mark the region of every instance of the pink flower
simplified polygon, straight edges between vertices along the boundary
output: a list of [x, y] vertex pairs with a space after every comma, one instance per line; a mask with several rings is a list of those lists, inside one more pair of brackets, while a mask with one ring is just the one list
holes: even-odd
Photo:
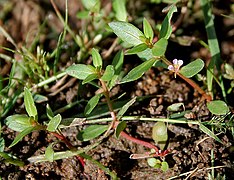
[[180, 68], [183, 64], [183, 60], [179, 60], [175, 59], [173, 61], [173, 65], [169, 65], [168, 68], [169, 70], [174, 72], [174, 75], [176, 79], [176, 73], [178, 73]]

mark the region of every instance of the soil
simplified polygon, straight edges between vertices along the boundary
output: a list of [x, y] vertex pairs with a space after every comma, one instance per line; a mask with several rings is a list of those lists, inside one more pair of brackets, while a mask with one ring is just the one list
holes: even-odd
[[[122, 138], [117, 139], [113, 133], [98, 146], [87, 153], [112, 171], [116, 172], [120, 179], [148, 180], [176, 178], [174, 179], [208, 179], [208, 175], [211, 171], [213, 162], [215, 169], [215, 177], [224, 176], [228, 179], [234, 179], [234, 158], [233, 133], [229, 130], [222, 129], [218, 137], [222, 140], [223, 145], [200, 131], [198, 125], [176, 124], [168, 124], [169, 139], [167, 148], [170, 152], [165, 158], [170, 168], [165, 172], [159, 169], [150, 167], [145, 159], [133, 160], [128, 157], [132, 154], [144, 154], [148, 149]], [[3, 180], [24, 179], [82, 179], [103, 180], [111, 178], [93, 163], [87, 159], [84, 168], [75, 157], [65, 159], [52, 162], [30, 163], [26, 160], [32, 156], [44, 154], [46, 148], [51, 142], [55, 142], [54, 151], [62, 151], [67, 150], [66, 145], [50, 134], [44, 131], [33, 132], [12, 148], [7, 148], [17, 135], [17, 133], [5, 126], [2, 118], [2, 136], [5, 140], [6, 144], [4, 151], [13, 155], [27, 163], [22, 168], [0, 160], [0, 176]], [[168, 117], [167, 107], [172, 104], [180, 102], [184, 103], [186, 110], [191, 110], [191, 119], [198, 119], [203, 122], [212, 118], [212, 117], [200, 95], [190, 86], [180, 78], [175, 78], [170, 72], [157, 68], [151, 68], [138, 80], [129, 84], [116, 86], [112, 92], [113, 99], [126, 92], [122, 99], [130, 99], [136, 96], [143, 98], [138, 101], [128, 110], [127, 115], [134, 115], [163, 118]], [[40, 36], [39, 43], [43, 45], [45, 50], [49, 52], [56, 47], [57, 38], [63, 27], [55, 13], [50, 1], [40, 0], [7, 1], [3, 0], [0, 4], [0, 24], [12, 37], [19, 47], [30, 45], [46, 17], [49, 21]], [[78, 81], [66, 76], [59, 86], [56, 82], [45, 89], [37, 89], [39, 93], [48, 97], [48, 101], [37, 104], [42, 122], [45, 112], [45, 105], [49, 103], [52, 109], [56, 110], [68, 104], [77, 100], [77, 92], [79, 88]], [[214, 8], [216, 28], [222, 52], [222, 59], [234, 66], [234, 45], [233, 30], [234, 22], [219, 14], [231, 14], [230, 1], [221, 2], [214, 1]], [[209, 52], [196, 41], [190, 46], [180, 46], [173, 38], [170, 42], [166, 56], [170, 59], [176, 58], [181, 59], [190, 59], [201, 58], [207, 62], [210, 60]], [[129, 19], [137, 25], [136, 19], [143, 15], [162, 21], [163, 17], [156, 17], [167, 4], [153, 5], [145, 0], [129, 0], [128, 4], [129, 12]], [[199, 19], [199, 7], [196, 2], [182, 24], [183, 35], [205, 40], [206, 36], [204, 26]], [[131, 136], [153, 143], [151, 133], [154, 122], [129, 121], [126, 130]], [[76, 134], [87, 126], [79, 126], [62, 129], [62, 132], [75, 147], [84, 147], [95, 142], [95, 139], [88, 142], [77, 141]], [[81, 21], [76, 18], [76, 13], [83, 8], [79, 0], [69, 0], [69, 23], [72, 29], [78, 30], [82, 25]], [[72, 63], [78, 49], [72, 47], [72, 38], [68, 35], [67, 39], [68, 45], [72, 49], [62, 54], [58, 69], [63, 69]], [[85, 102], [81, 102], [80, 104], [61, 113], [63, 118], [78, 115], [84, 110]], [[130, 56], [125, 59], [124, 65], [126, 70], [142, 62], [135, 56]], [[1, 60], [0, 73], [2, 77], [6, 77], [10, 74], [11, 63]], [[24, 113], [23, 99], [19, 99], [8, 115]], [[79, 96], [88, 99], [96, 92], [88, 84]], [[108, 49], [114, 39], [112, 35], [98, 45], [103, 48], [103, 52]], [[4, 37], [0, 36], [0, 44], [5, 47], [14, 48]], [[60, 11], [64, 13], [64, 0], [56, 0], [55, 2]], [[233, 113], [233, 91], [227, 98]], [[107, 12], [111, 2], [106, 0], [104, 2]], [[18, 57], [0, 48], [1, 53], [9, 54], [13, 57]], [[191, 16], [192, 10], [196, 12], [195, 18]], [[221, 93], [217, 91], [217, 99], [221, 97]], [[114, 52], [122, 47], [117, 45]], [[52, 38], [57, 33], [56, 41]], [[210, 158], [212, 152], [214, 159]], [[6, 6], [10, 7], [6, 11]], [[67, 59], [72, 60], [67, 63]], [[229, 81], [225, 81], [228, 86]], [[112, 58], [108, 57], [106, 61]]]

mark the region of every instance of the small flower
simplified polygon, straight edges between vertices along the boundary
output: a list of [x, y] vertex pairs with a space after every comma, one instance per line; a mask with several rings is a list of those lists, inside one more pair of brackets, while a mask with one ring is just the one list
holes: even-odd
[[169, 70], [174, 72], [174, 75], [176, 79], [176, 72], [177, 74], [180, 68], [183, 64], [183, 60], [179, 60], [175, 59], [173, 61], [173, 65], [169, 65], [168, 68]]

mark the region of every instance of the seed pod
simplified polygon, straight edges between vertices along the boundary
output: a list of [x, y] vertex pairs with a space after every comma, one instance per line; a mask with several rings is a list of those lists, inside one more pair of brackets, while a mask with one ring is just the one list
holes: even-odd
[[157, 122], [153, 127], [152, 133], [152, 137], [156, 144], [158, 144], [161, 150], [163, 150], [166, 144], [166, 142], [168, 138], [167, 127], [165, 123], [163, 122]]

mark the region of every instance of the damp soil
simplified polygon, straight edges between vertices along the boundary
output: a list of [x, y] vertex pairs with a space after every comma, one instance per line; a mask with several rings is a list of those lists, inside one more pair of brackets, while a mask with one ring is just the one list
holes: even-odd
[[[234, 179], [234, 155], [233, 136], [229, 130], [223, 131], [218, 136], [224, 144], [221, 144], [202, 132], [197, 125], [179, 124], [168, 124], [168, 132], [169, 138], [167, 148], [169, 152], [165, 159], [170, 168], [166, 172], [149, 166], [146, 159], [133, 160], [129, 158], [131, 154], [142, 154], [150, 150], [120, 137], [117, 139], [113, 133], [95, 148], [86, 153], [118, 175], [119, 179], [150, 180], [175, 178], [176, 179], [208, 179], [208, 175], [212, 170], [212, 162], [215, 169], [215, 176], [224, 176], [228, 179]], [[84, 166], [82, 166], [77, 158], [73, 157], [52, 162], [30, 163], [26, 160], [30, 157], [43, 154], [50, 143], [55, 142], [54, 151], [64, 151], [69, 149], [61, 142], [52, 135], [44, 131], [33, 132], [12, 148], [7, 148], [18, 134], [7, 127], [3, 123], [2, 136], [5, 140], [6, 144], [4, 151], [11, 154], [24, 161], [26, 165], [19, 167], [0, 159], [0, 176], [3, 180], [40, 179], [62, 179], [66, 180], [81, 179], [101, 180], [110, 179], [109, 175], [92, 162], [87, 159]], [[153, 68], [148, 71], [138, 80], [125, 85], [119, 85], [113, 89], [111, 98], [115, 99], [124, 93], [122, 99], [130, 99], [134, 97], [142, 97], [127, 111], [127, 115], [164, 118], [170, 115], [166, 108], [171, 104], [180, 102], [184, 104], [186, 110], [191, 110], [190, 118], [205, 121], [211, 119], [212, 117], [200, 95], [190, 86], [180, 78], [174, 78], [173, 74], [158, 68]], [[31, 43], [44, 18], [49, 16], [49, 22], [41, 36], [40, 43], [44, 43], [45, 48], [51, 49], [56, 46], [56, 41], [52, 39], [47, 31], [52, 29], [59, 34], [63, 28], [54, 11], [49, 1], [20, 1], [12, 0], [10, 4], [10, 10], [1, 16], [1, 24], [19, 45]], [[55, 110], [75, 101], [79, 87], [78, 81], [66, 76], [59, 86], [55, 83], [45, 90], [39, 89], [40, 93], [49, 97], [47, 102], [37, 104], [42, 122], [45, 112], [45, 107], [47, 103]], [[234, 65], [234, 40], [230, 35], [233, 31], [234, 23], [217, 14], [225, 13], [230, 14], [230, 6], [226, 1], [222, 5], [215, 1], [214, 11], [217, 16], [217, 30], [223, 57], [229, 64]], [[194, 41], [192, 46], [182, 46], [170, 41], [166, 56], [170, 59], [177, 57], [182, 59], [201, 58], [208, 62], [210, 58], [207, 50]], [[151, 134], [154, 122], [135, 121], [127, 122], [126, 132], [132, 136], [154, 144]], [[136, 18], [140, 12], [148, 16], [149, 12], [153, 10], [152, 19], [166, 4], [153, 6], [148, 1], [130, 0], [128, 4], [131, 18]], [[193, 33], [201, 39], [206, 37], [205, 31], [199, 23], [199, 19], [191, 19], [185, 21], [183, 27], [188, 37]], [[86, 126], [63, 128], [62, 132], [75, 147], [81, 148], [93, 143], [95, 139], [88, 142], [79, 142], [76, 137], [77, 133]], [[78, 29], [82, 24], [76, 18], [76, 12], [83, 9], [80, 1], [69, 0], [69, 14], [71, 26]], [[75, 116], [84, 110], [85, 102], [61, 113], [64, 118]], [[127, 71], [141, 62], [137, 56], [126, 57], [124, 66]], [[8, 115], [19, 113], [24, 113], [24, 106], [20, 98]], [[2, 61], [1, 66], [1, 76], [6, 77], [10, 73], [11, 63]], [[59, 70], [71, 64], [65, 61], [72, 53], [66, 51], [61, 58]], [[86, 91], [82, 91], [82, 97], [88, 99], [96, 92], [88, 85]], [[100, 47], [107, 48], [113, 40], [112, 36], [100, 43]], [[0, 36], [1, 45], [13, 48], [6, 39]], [[60, 11], [64, 12], [64, 1], [56, 1]], [[233, 94], [228, 99], [231, 106], [233, 100]], [[111, 4], [106, 0], [106, 6]], [[217, 98], [221, 97], [217, 91]], [[2, 54], [7, 52], [1, 49]], [[3, 2], [0, 7], [5, 7]], [[233, 112], [233, 106], [229, 107]], [[121, 47], [117, 46], [116, 51]]]

